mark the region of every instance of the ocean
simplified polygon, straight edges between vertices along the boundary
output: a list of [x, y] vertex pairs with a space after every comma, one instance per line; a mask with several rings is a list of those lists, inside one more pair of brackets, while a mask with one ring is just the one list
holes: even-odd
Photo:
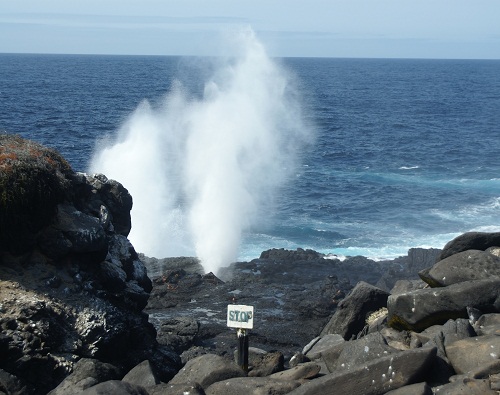
[[[250, 260], [269, 248], [308, 249], [339, 256], [361, 255], [376, 259], [396, 258], [414, 247], [439, 248], [456, 236], [467, 231], [500, 231], [500, 60], [469, 60], [290, 58], [280, 59], [260, 58], [242, 66], [221, 66], [220, 60], [184, 57], [0, 54], [0, 131], [17, 134], [57, 149], [78, 172], [101, 171], [133, 191], [129, 176], [138, 168], [135, 178], [147, 183], [137, 194], [146, 189], [150, 215], [162, 224], [142, 224], [136, 216], [137, 234], [129, 235], [136, 249], [149, 255], [197, 255], [197, 245], [191, 238], [194, 217], [203, 216], [203, 201], [197, 203], [194, 195], [212, 193], [218, 204], [210, 208], [204, 233], [219, 237], [211, 240], [207, 249], [226, 243], [234, 245], [225, 259]], [[180, 140], [164, 136], [155, 140], [151, 136], [210, 124], [216, 134], [227, 127], [220, 119], [239, 122], [246, 134], [243, 143], [239, 138], [240, 126], [224, 135], [188, 135]], [[102, 147], [124, 146], [129, 128], [138, 133], [123, 157]], [[99, 168], [98, 152], [123, 170], [109, 174]], [[135, 154], [160, 171], [160, 175], [136, 164]], [[175, 194], [160, 185], [164, 170], [167, 185], [177, 185]], [[236, 147], [238, 155], [220, 163], [218, 159]], [[154, 200], [171, 202], [156, 213]], [[235, 94], [235, 89], [256, 91], [254, 96]], [[210, 190], [201, 188], [211, 177], [217, 179]], [[155, 242], [152, 251], [141, 242], [141, 237]], [[224, 221], [225, 209], [233, 210], [230, 216], [235, 222]], [[261, 133], [260, 127], [270, 129], [256, 140], [252, 133]], [[192, 157], [203, 162], [191, 170]], [[223, 81], [230, 79], [231, 90], [225, 90]], [[166, 227], [157, 239], [157, 227]], [[124, 168], [127, 162], [133, 163], [131, 171]], [[285, 128], [294, 129], [292, 136], [286, 134]], [[199, 176], [187, 182], [188, 174]], [[266, 67], [255, 70], [262, 60]], [[162, 250], [169, 242], [173, 247]]]

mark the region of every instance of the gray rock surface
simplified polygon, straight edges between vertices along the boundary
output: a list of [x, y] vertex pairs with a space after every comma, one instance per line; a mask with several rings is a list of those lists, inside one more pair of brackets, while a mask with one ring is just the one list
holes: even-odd
[[391, 390], [410, 384], [418, 382], [424, 377], [435, 355], [436, 349], [417, 349], [386, 356], [345, 371], [338, 371], [310, 381], [290, 393], [294, 395], [318, 395], [355, 394], [376, 395], [383, 394]]
[[338, 346], [331, 349], [334, 352], [324, 351], [321, 357], [326, 364], [329, 371], [332, 372], [348, 371], [358, 366], [363, 366], [370, 361], [395, 353], [397, 350], [389, 346], [382, 335], [379, 333], [372, 333], [359, 339], [339, 344]]
[[145, 360], [136, 366], [125, 375], [122, 379], [122, 381], [135, 385], [145, 387], [145, 388], [154, 386], [161, 383], [154, 371], [154, 368], [149, 360]]
[[392, 390], [386, 393], [386, 395], [432, 395], [433, 393], [431, 388], [427, 383], [423, 382], [422, 383], [418, 383], [410, 385], [405, 386], [395, 390]]
[[478, 335], [495, 334], [500, 335], [499, 329], [500, 327], [500, 314], [484, 314], [480, 316], [478, 320], [474, 324], [474, 328]]
[[94, 359], [82, 358], [73, 366], [73, 372], [62, 381], [54, 390], [50, 391], [48, 395], [69, 395], [78, 394], [84, 390], [102, 382], [112, 380], [116, 380], [121, 377], [121, 373], [118, 368], [110, 364], [103, 363]]
[[310, 359], [313, 360], [320, 358], [323, 352], [337, 346], [338, 345], [343, 346], [345, 342], [344, 338], [340, 335], [336, 334], [327, 334], [318, 337], [312, 340], [309, 344], [305, 346], [302, 352], [305, 355]]
[[92, 359], [100, 363], [113, 365], [125, 371], [148, 358], [167, 382], [181, 367], [179, 356], [168, 347], [157, 343], [155, 329], [142, 310], [146, 305], [152, 286], [145, 266], [126, 237], [129, 228], [132, 199], [125, 188], [120, 184], [101, 175], [93, 176], [68, 172], [66, 182], [66, 200], [55, 205], [54, 211], [45, 224], [39, 225], [30, 251], [20, 255], [12, 255], [12, 248], [0, 249], [0, 325], [2, 332], [0, 339], [0, 367], [24, 387], [29, 388], [36, 394], [46, 394], [60, 384], [70, 373], [83, 389], [105, 379], [87, 369], [80, 370], [81, 379], [76, 379], [79, 369], [74, 370], [79, 360]]
[[458, 253], [469, 250], [480, 250], [484, 251], [491, 247], [496, 247], [500, 246], [500, 232], [467, 232], [448, 242], [443, 248], [441, 252], [437, 257], [436, 262]]
[[269, 377], [273, 379], [284, 380], [299, 380], [312, 379], [317, 376], [321, 369], [320, 365], [314, 362], [306, 362], [297, 365], [285, 371], [278, 372], [270, 375]]
[[203, 389], [199, 384], [195, 383], [183, 384], [178, 384], [162, 383], [153, 387], [148, 387], [147, 390], [149, 395], [201, 395], [205, 395], [205, 391]]
[[296, 381], [286, 380], [280, 380], [275, 378], [261, 377], [250, 377], [246, 378], [235, 378], [212, 384], [206, 391], [206, 395], [232, 395], [236, 394], [241, 395], [266, 395], [270, 394], [277, 395], [287, 394], [301, 384]]
[[320, 334], [338, 334], [344, 337], [345, 340], [349, 340], [359, 334], [367, 324], [367, 319], [370, 314], [382, 308], [387, 306], [388, 293], [365, 282], [359, 282], [344, 300], [338, 305], [337, 309], [331, 319]]
[[277, 372], [283, 371], [284, 367], [284, 355], [280, 352], [272, 352], [258, 353], [258, 354], [249, 352], [249, 364], [250, 366], [248, 374], [249, 377], [263, 377], [271, 375]]
[[232, 378], [246, 376], [246, 375], [235, 363], [214, 354], [207, 354], [190, 360], [169, 382], [169, 384], [184, 384], [194, 382], [199, 383], [204, 390], [214, 383]]
[[488, 279], [492, 277], [500, 277], [500, 258], [488, 252], [477, 250], [468, 250], [450, 256], [436, 263], [430, 268], [419, 273], [421, 278], [432, 287], [442, 287], [465, 281]]
[[149, 395], [147, 391], [142, 387], [136, 386], [132, 384], [117, 380], [111, 380], [100, 383], [85, 390], [79, 393], [81, 395]]
[[452, 366], [457, 374], [467, 373], [479, 366], [488, 364], [497, 360], [500, 358], [500, 336], [494, 335], [485, 335], [485, 336], [469, 338], [456, 341], [446, 346], [446, 354]]
[[454, 284], [447, 287], [439, 288], [423, 289], [399, 295], [391, 295], [388, 299], [388, 321], [390, 326], [399, 329], [413, 330], [418, 332], [432, 325], [443, 324], [449, 319], [468, 318], [466, 307], [473, 307], [485, 311], [500, 311], [500, 279], [470, 281]]
[[436, 389], [440, 395], [458, 395], [462, 394], [473, 395], [495, 395], [498, 393], [490, 388], [490, 384], [488, 380], [478, 380], [467, 378], [457, 381], [441, 386]]

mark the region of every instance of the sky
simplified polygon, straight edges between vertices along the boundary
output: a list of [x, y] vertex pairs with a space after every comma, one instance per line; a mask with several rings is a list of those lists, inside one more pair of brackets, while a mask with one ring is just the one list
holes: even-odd
[[409, 58], [500, 59], [500, 0], [85, 0], [0, 0], [0, 53], [130, 54], [135, 55], [216, 55], [220, 38], [233, 33], [239, 26], [250, 26], [272, 56], [382, 58]]

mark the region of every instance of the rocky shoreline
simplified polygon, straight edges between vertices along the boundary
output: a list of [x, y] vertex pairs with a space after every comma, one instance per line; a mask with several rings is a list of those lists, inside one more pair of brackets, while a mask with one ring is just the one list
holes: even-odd
[[[122, 185], [101, 175], [75, 174], [57, 152], [13, 136], [0, 135], [0, 329], [0, 394], [150, 394], [393, 394], [499, 394], [500, 386], [500, 233], [467, 233], [451, 241], [442, 249], [411, 249], [405, 257], [379, 263], [363, 257], [349, 257], [343, 261], [308, 250], [271, 249], [249, 262], [236, 262], [216, 274], [205, 273], [195, 258], [152, 259], [137, 253], [128, 240], [132, 198]], [[226, 307], [235, 303], [255, 306], [254, 328], [250, 332], [249, 371], [244, 371], [235, 362], [236, 332], [226, 326]]]
[[[177, 351], [191, 355], [196, 352], [211, 352], [221, 355], [231, 355], [237, 342], [235, 331], [227, 328], [226, 323], [227, 304], [235, 303], [255, 306], [256, 328], [249, 332], [251, 345], [267, 351], [278, 350], [284, 354], [286, 360], [321, 332], [343, 298], [361, 281], [369, 282], [389, 291], [398, 280], [410, 280], [418, 278], [417, 272], [435, 260], [439, 250], [411, 249], [408, 256], [389, 261], [378, 262], [362, 257], [349, 257], [343, 261], [322, 255], [314, 251], [299, 249], [295, 251], [274, 249], [263, 252], [260, 258], [247, 262], [238, 262], [222, 269], [216, 277], [212, 273], [205, 275], [196, 258], [174, 258], [158, 259], [141, 256], [149, 271], [158, 274], [153, 280], [153, 288], [145, 310], [158, 331], [158, 340], [167, 344], [182, 344], [184, 349], [177, 347]], [[175, 332], [185, 332], [189, 326], [194, 332], [177, 338]]]

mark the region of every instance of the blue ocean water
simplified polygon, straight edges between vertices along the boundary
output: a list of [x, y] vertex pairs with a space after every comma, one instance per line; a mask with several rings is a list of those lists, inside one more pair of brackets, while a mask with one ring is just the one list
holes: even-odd
[[[469, 230], [500, 231], [500, 61], [469, 60], [350, 59], [289, 58], [278, 61], [296, 77], [305, 113], [315, 128], [315, 142], [303, 149], [294, 175], [275, 199], [275, 206], [268, 218], [244, 233], [239, 259], [246, 260], [258, 257], [261, 251], [271, 248], [310, 248], [324, 253], [389, 258], [405, 254], [412, 247], [440, 247], [458, 234]], [[0, 54], [0, 130], [18, 134], [55, 148], [63, 154], [77, 171], [87, 171], [93, 150], [101, 137], [114, 134], [143, 100], [158, 104], [177, 78], [195, 92], [202, 91], [204, 79], [211, 71], [212, 63], [199, 59], [173, 57]]]

